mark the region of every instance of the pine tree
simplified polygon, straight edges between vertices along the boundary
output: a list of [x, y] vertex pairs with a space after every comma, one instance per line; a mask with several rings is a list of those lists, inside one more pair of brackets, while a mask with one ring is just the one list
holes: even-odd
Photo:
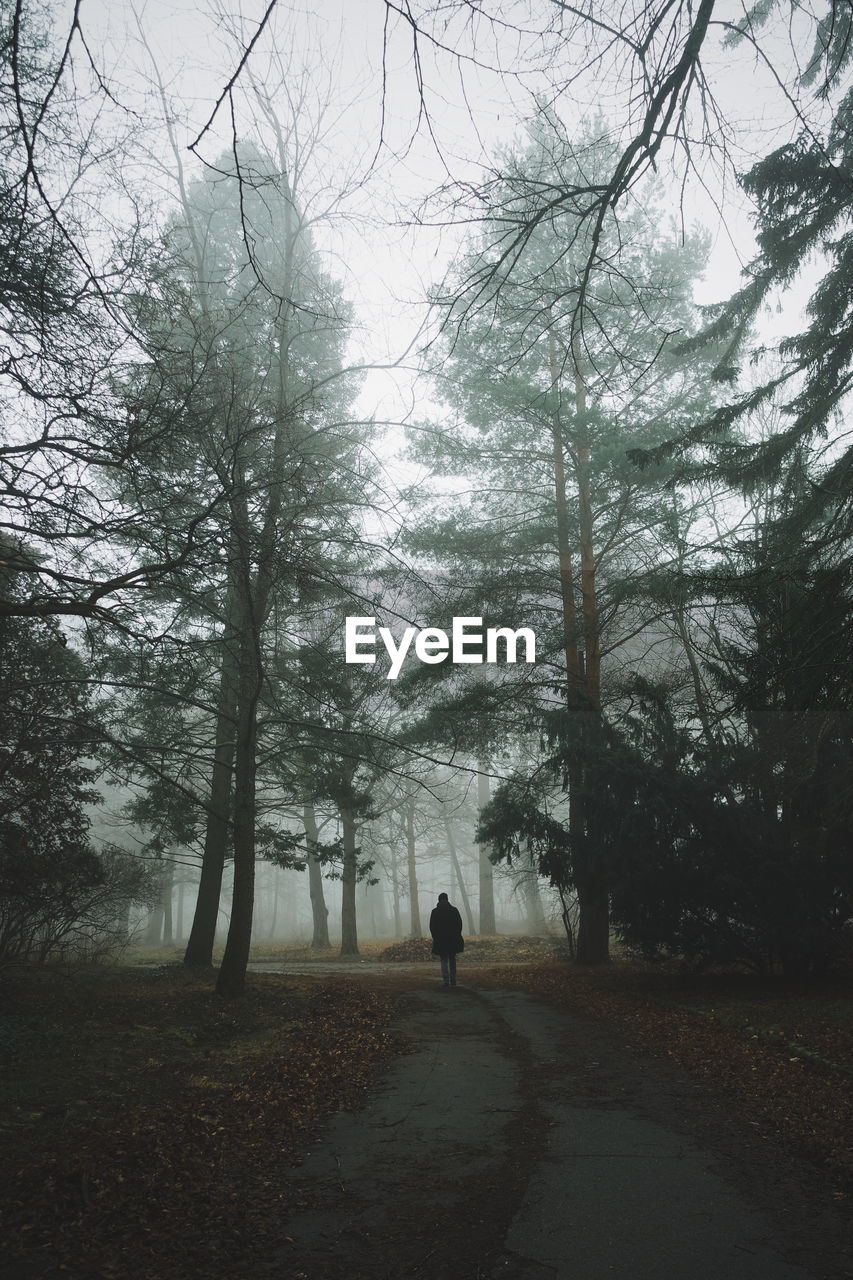
[[[804, 122], [800, 135], [763, 158], [741, 180], [754, 202], [758, 254], [747, 270], [747, 283], [729, 301], [709, 309], [708, 324], [682, 348], [688, 356], [719, 343], [714, 376], [731, 391], [719, 408], [655, 452], [634, 454], [636, 460], [680, 457], [683, 476], [735, 490], [729, 505], [751, 504], [758, 512], [752, 537], [740, 532], [712, 570], [690, 574], [679, 590], [693, 599], [695, 615], [714, 618], [705, 629], [705, 659], [686, 632], [683, 639], [707, 693], [700, 753], [679, 775], [686, 809], [696, 815], [691, 832], [676, 821], [668, 843], [649, 856], [647, 873], [633, 869], [619, 909], [632, 937], [654, 946], [654, 934], [671, 949], [713, 958], [736, 955], [797, 974], [826, 966], [838, 952], [849, 901], [850, 790], [844, 773], [851, 743], [850, 701], [842, 673], [849, 665], [850, 450], [843, 424], [844, 404], [853, 374], [851, 335], [853, 280], [851, 224], [853, 97], [842, 76], [851, 56], [849, 6], [832, 4], [818, 30], [816, 45], [801, 81], [828, 107], [832, 122], [824, 128]], [[779, 341], [751, 374], [742, 370], [756, 347], [761, 308], [787, 292], [810, 259], [822, 270], [800, 332]], [[760, 25], [775, 9], [771, 4], [751, 16]], [[655, 894], [670, 905], [656, 912]]]
[[246, 145], [197, 180], [180, 182], [181, 203], [154, 258], [152, 289], [134, 302], [136, 324], [147, 336], [146, 361], [129, 374], [125, 394], [146, 449], [138, 451], [134, 483], [165, 522], [194, 529], [193, 556], [164, 591], [164, 614], [186, 654], [197, 653], [209, 683], [211, 653], [218, 669], [208, 701], [216, 706], [205, 850], [197, 910], [186, 954], [188, 962], [210, 964], [224, 861], [230, 846], [235, 856], [234, 903], [219, 989], [241, 990], [250, 937], [257, 821], [258, 713], [268, 683], [273, 619], [280, 628], [312, 581], [332, 571], [326, 549], [337, 537], [351, 538], [354, 502], [344, 494], [345, 479], [358, 465], [359, 435], [347, 418], [355, 380], [343, 371], [343, 348], [350, 314], [337, 285], [323, 270], [288, 177], [285, 155], [273, 157]]
[[[530, 127], [526, 145], [502, 157], [499, 173], [487, 186], [493, 228], [465, 258], [449, 282], [443, 358], [436, 375], [460, 421], [445, 435], [425, 427], [414, 455], [438, 471], [469, 475], [475, 487], [463, 515], [454, 499], [453, 512], [409, 541], [425, 554], [450, 560], [467, 589], [453, 597], [454, 612], [478, 597], [503, 624], [518, 625], [519, 614], [537, 630], [539, 670], [551, 670], [531, 699], [530, 688], [522, 695], [522, 723], [552, 724], [551, 768], [564, 780], [568, 797], [567, 838], [562, 844], [568, 863], [553, 882], [576, 885], [581, 904], [578, 959], [602, 963], [608, 956], [608, 841], [603, 834], [587, 773], [609, 740], [601, 659], [641, 622], [633, 612], [627, 584], [653, 557], [647, 531], [660, 521], [660, 474], [641, 473], [626, 457], [628, 446], [661, 438], [675, 417], [693, 414], [701, 401], [695, 374], [673, 355], [674, 336], [689, 333], [694, 323], [690, 289], [703, 257], [701, 236], [681, 245], [661, 233], [653, 194], [633, 216], [608, 225], [579, 324], [576, 305], [585, 270], [587, 244], [580, 197], [543, 218], [518, 259], [505, 260], [501, 248], [512, 227], [553, 190], [593, 186], [610, 161], [610, 144], [595, 122], [573, 141], [551, 112], [542, 109]], [[452, 298], [471, 277], [485, 281], [476, 308], [467, 297], [457, 325]], [[472, 603], [464, 611], [483, 613]]]

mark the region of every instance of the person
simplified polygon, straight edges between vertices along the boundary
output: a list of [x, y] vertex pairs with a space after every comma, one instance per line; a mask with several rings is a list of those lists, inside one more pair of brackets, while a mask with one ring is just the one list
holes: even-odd
[[464, 942], [462, 934], [462, 921], [460, 913], [449, 901], [447, 893], [439, 893], [436, 907], [431, 911], [429, 927], [433, 941], [432, 954], [440, 957], [443, 984], [445, 988], [456, 987], [456, 956], [464, 950]]

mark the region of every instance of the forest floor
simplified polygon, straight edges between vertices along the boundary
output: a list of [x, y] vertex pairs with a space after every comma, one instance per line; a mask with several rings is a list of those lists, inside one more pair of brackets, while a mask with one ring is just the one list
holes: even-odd
[[[356, 961], [324, 956], [312, 977], [304, 952], [260, 953], [254, 963], [298, 972], [253, 972], [244, 1001], [221, 1002], [210, 983], [171, 963], [7, 973], [0, 1022], [0, 1200], [6, 1207], [0, 1270], [15, 1280], [235, 1280], [246, 1275], [331, 1280], [339, 1274], [464, 1278], [560, 1276], [551, 1258], [525, 1255], [518, 1242], [538, 1233], [529, 1188], [547, 1205], [554, 1153], [570, 1119], [575, 1133], [593, 1116], [620, 1114], [640, 1146], [680, 1133], [670, 1166], [698, 1170], [684, 1154], [712, 1150], [746, 1197], [751, 1185], [793, 1269], [773, 1255], [767, 1272], [753, 1245], [742, 1245], [748, 1276], [853, 1276], [848, 1200], [853, 1188], [853, 986], [848, 981], [797, 987], [734, 974], [690, 978], [621, 961], [604, 971], [578, 971], [554, 959], [551, 944], [523, 939], [479, 940], [465, 948], [457, 992], [442, 992], [432, 965], [406, 944], [391, 953], [377, 945]], [[428, 1235], [393, 1229], [407, 1188]], [[676, 1203], [660, 1182], [669, 1164], [658, 1158], [639, 1180], [666, 1203]], [[575, 1276], [603, 1280], [611, 1266], [591, 1257]], [[436, 1184], [436, 1144], [451, 1144], [449, 1167]], [[744, 1241], [762, 1232], [741, 1223]], [[458, 1179], [469, 1187], [462, 1205]]]

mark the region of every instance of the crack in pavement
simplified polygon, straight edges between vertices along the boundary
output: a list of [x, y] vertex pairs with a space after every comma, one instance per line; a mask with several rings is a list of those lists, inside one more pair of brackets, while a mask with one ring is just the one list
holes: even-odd
[[[465, 986], [449, 998], [442, 990], [418, 989], [406, 993], [396, 1026], [411, 1051], [390, 1063], [362, 1110], [335, 1116], [297, 1170], [288, 1171], [294, 1209], [281, 1227], [287, 1242], [270, 1261], [269, 1275], [284, 1280], [511, 1280], [602, 1280], [620, 1273], [649, 1280], [839, 1280], [853, 1271], [850, 1229], [814, 1189], [785, 1170], [679, 1067], [636, 1053], [618, 1028], [553, 1008], [521, 992]], [[807, 1224], [791, 1218], [798, 1210], [811, 1218]]]

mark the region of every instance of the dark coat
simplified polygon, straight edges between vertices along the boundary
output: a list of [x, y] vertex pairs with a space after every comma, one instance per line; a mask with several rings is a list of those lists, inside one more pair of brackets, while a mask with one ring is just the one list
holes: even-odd
[[441, 902], [431, 911], [429, 928], [433, 940], [432, 954], [438, 956], [456, 954], [464, 951], [464, 941], [462, 935], [462, 920], [459, 911], [448, 902]]

